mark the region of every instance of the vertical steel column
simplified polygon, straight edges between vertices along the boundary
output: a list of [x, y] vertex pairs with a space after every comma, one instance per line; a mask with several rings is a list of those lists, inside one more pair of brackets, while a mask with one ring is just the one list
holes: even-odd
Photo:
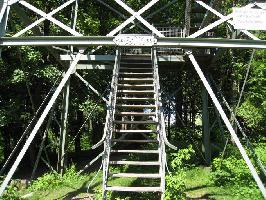
[[[58, 169], [57, 169], [60, 174], [63, 175], [65, 168], [67, 164], [67, 152], [65, 152], [65, 148], [67, 143], [67, 138], [68, 118], [69, 103], [70, 83], [70, 78], [69, 78], [64, 87], [63, 94], [62, 109], [61, 120], [60, 139], [59, 144], [58, 163]], [[74, 31], [76, 28], [77, 17], [78, 7], [78, 0], [76, 0], [74, 5], [72, 6], [71, 21], [71, 27]], [[74, 49], [72, 45], [69, 50], [73, 53]], [[71, 61], [70, 64], [71, 66]]]
[[[7, 5], [7, 1], [6, 0], [2, 0], [1, 2], [0, 0], [0, 37], [5, 36], [7, 24], [8, 17], [9, 15], [10, 7], [11, 6]], [[0, 59], [1, 57], [2, 47], [1, 49], [0, 47]]]
[[70, 79], [69, 78], [64, 87], [63, 92], [62, 110], [61, 119], [60, 139], [59, 144], [58, 163], [58, 172], [60, 172], [61, 176], [64, 172], [64, 171], [66, 164], [67, 157], [66, 155], [65, 148], [67, 141], [67, 132], [68, 118], [69, 100], [70, 81]]
[[208, 93], [205, 87], [203, 87], [202, 90], [202, 116], [203, 140], [203, 150], [205, 157], [207, 163], [205, 164], [209, 165], [211, 161], [211, 153], [210, 136], [210, 129], [209, 125], [210, 125], [209, 119], [208, 102]]

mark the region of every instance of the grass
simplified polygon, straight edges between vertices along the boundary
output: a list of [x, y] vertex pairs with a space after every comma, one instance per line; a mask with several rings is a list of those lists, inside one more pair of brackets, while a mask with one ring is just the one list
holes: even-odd
[[220, 200], [229, 199], [233, 199], [234, 197], [230, 191], [229, 188], [222, 187], [218, 187], [213, 184], [210, 178], [210, 168], [204, 167], [197, 167], [187, 171], [185, 183], [187, 188], [185, 192], [188, 199], [215, 199]]
[[[220, 187], [215, 186], [212, 182], [210, 178], [210, 168], [206, 167], [196, 167], [186, 171], [186, 175], [185, 182], [186, 188], [185, 192], [187, 199], [208, 199], [227, 200], [231, 199], [235, 200], [242, 199], [234, 195], [233, 189], [228, 186]], [[90, 174], [84, 175], [81, 179], [74, 182], [68, 185], [62, 185], [57, 188], [45, 191], [35, 192], [32, 197], [26, 199], [33, 200], [49, 200], [70, 199], [74, 198], [79, 199], [86, 199], [86, 197], [91, 196], [97, 191], [98, 195], [95, 200], [100, 199], [100, 192], [102, 185], [102, 173], [100, 172], [94, 182], [91, 186], [89, 191], [87, 193], [87, 188], [88, 184], [96, 174], [95, 172]], [[137, 184], [144, 183], [140, 179], [132, 178], [129, 179], [125, 178], [118, 178], [110, 180], [109, 185], [116, 185], [133, 186]], [[160, 198], [155, 194], [134, 194], [134, 196], [128, 197], [127, 200], [136, 199], [154, 200]], [[111, 200], [120, 199], [125, 199], [129, 193], [113, 193], [108, 195]], [[258, 199], [256, 196], [250, 199]]]
[[261, 194], [255, 195], [255, 194], [252, 196], [248, 195], [248, 191], [245, 193], [240, 194], [239, 190], [241, 189], [246, 190], [244, 189], [249, 190], [249, 186], [247, 186], [243, 188], [243, 186], [234, 185], [220, 186], [215, 186], [213, 182], [211, 180], [211, 173], [210, 168], [206, 167], [196, 167], [191, 169], [186, 172], [186, 177], [185, 182], [186, 186], [186, 190], [185, 192], [187, 199], [206, 199], [227, 200], [239, 200], [243, 199], [248, 200], [252, 200], [256, 199], [257, 200], [261, 199], [262, 200], [263, 198], [259, 196]]

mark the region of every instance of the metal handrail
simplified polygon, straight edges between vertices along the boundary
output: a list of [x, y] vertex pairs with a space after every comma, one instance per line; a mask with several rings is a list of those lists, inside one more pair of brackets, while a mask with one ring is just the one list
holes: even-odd
[[177, 150], [177, 147], [171, 144], [168, 140], [166, 136], [165, 123], [165, 122], [162, 110], [161, 95], [159, 80], [158, 62], [156, 53], [156, 49], [152, 49], [152, 61], [154, 72], [154, 76], [155, 82], [154, 80], [155, 85], [156, 99], [156, 108], [157, 114], [158, 112], [157, 118], [159, 125], [159, 131], [160, 131], [163, 138], [162, 138], [165, 144], [172, 149]]
[[121, 52], [119, 48], [116, 52], [115, 62], [113, 71], [113, 75], [111, 83], [111, 90], [107, 107], [106, 121], [104, 129], [104, 133], [101, 140], [96, 144], [92, 146], [92, 149], [95, 149], [103, 144], [108, 134], [106, 133], [112, 131], [114, 116], [115, 105], [116, 99], [116, 95], [118, 78], [118, 74], [120, 65], [120, 62]]

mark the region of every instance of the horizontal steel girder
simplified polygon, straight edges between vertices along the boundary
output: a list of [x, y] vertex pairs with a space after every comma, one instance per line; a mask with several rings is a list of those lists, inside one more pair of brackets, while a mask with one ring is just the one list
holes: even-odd
[[[80, 59], [80, 61], [97, 62], [114, 62], [115, 60], [115, 55], [82, 55]], [[158, 61], [161, 62], [184, 62], [184, 56], [182, 55], [159, 55], [158, 57]], [[73, 61], [74, 57], [70, 55], [60, 55], [60, 59], [66, 61]], [[97, 68], [97, 64], [95, 67]], [[137, 54], [136, 57], [138, 58]], [[148, 58], [150, 58], [149, 55]]]
[[[114, 37], [100, 36], [83, 36], [79, 37], [73, 36], [38, 36], [34, 37], [0, 37], [0, 46], [66, 46], [71, 45], [80, 47], [87, 46], [117, 46], [114, 41], [113, 42]], [[266, 40], [261, 40], [257, 41], [255, 40], [233, 39], [226, 39], [218, 38], [214, 39], [198, 38], [181, 38], [167, 37], [163, 38], [159, 37], [161, 38], [157, 38], [157, 42], [152, 46], [157, 47], [170, 47], [191, 48], [195, 47], [196, 48], [234, 48], [257, 49], [266, 49]]]

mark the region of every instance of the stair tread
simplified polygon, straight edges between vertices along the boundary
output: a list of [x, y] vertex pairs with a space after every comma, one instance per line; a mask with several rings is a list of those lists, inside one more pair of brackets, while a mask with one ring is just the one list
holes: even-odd
[[116, 92], [121, 93], [145, 93], [143, 94], [150, 93], [155, 93], [154, 90], [119, 90]]
[[113, 153], [137, 153], [152, 154], [156, 154], [160, 152], [157, 150], [116, 150], [114, 149], [110, 151]]
[[152, 70], [152, 67], [120, 67], [120, 69], [125, 69], [130, 70], [134, 69], [132, 70]]
[[150, 120], [142, 121], [126, 121], [114, 120], [114, 123], [117, 124], [154, 124], [158, 122]]
[[147, 80], [152, 81], [155, 79], [151, 78], [120, 78], [118, 79], [131, 81], [134, 80]]
[[118, 84], [118, 87], [136, 87], [134, 88], [141, 87], [139, 88], [146, 87], [154, 87], [154, 85], [152, 84]]
[[133, 72], [119, 72], [119, 74], [124, 75], [153, 75], [153, 73], [145, 72], [141, 73]]
[[136, 105], [122, 104], [118, 104], [115, 106], [119, 107], [123, 107], [138, 108], [154, 108], [157, 106], [153, 105], [146, 105], [144, 104], [140, 105]]
[[109, 161], [109, 164], [114, 165], [135, 165], [148, 166], [146, 165], [150, 166], [153, 166], [160, 165], [160, 162], [156, 161]]
[[131, 192], [162, 192], [162, 191], [161, 187], [131, 187], [115, 186], [107, 186], [106, 190], [111, 191], [116, 191]]
[[157, 114], [155, 112], [151, 112], [147, 113], [143, 112], [118, 112], [114, 114], [118, 115], [122, 116], [121, 115], [125, 116], [129, 115], [130, 116], [154, 116]]
[[148, 174], [132, 173], [109, 173], [108, 175], [111, 177], [119, 177], [123, 178], [121, 177], [136, 178], [161, 178], [160, 174]]
[[117, 97], [117, 100], [121, 100], [136, 101], [147, 101], [156, 100], [153, 98], [145, 98], [131, 97]]
[[132, 140], [118, 139], [113, 139], [110, 141], [114, 142], [118, 142], [131, 143], [158, 143], [158, 141], [156, 140]]
[[120, 64], [122, 65], [126, 64], [127, 65], [150, 65], [153, 63], [149, 62], [125, 62], [121, 61]]
[[134, 133], [132, 132], [137, 133], [152, 133], [155, 131], [153, 130], [129, 130], [115, 129], [116, 134], [117, 132], [130, 133]]
[[116, 129], [115, 132], [120, 133], [152, 133], [156, 131], [150, 130], [124, 130]]

